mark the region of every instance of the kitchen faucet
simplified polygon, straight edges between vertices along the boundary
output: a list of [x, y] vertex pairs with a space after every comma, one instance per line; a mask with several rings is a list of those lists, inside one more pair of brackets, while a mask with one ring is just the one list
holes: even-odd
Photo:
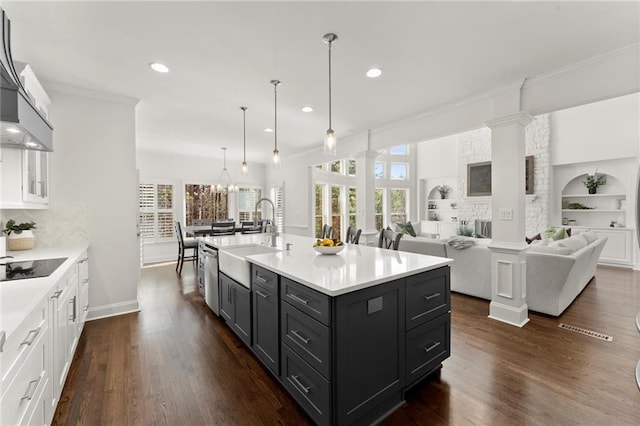
[[278, 235], [278, 231], [277, 226], [275, 220], [275, 208], [274, 204], [270, 199], [266, 198], [262, 198], [257, 201], [255, 206], [254, 215], [254, 225], [257, 225], [257, 213], [259, 204], [263, 201], [267, 201], [271, 205], [272, 209], [272, 215], [273, 221], [271, 235], [271, 247], [276, 247], [276, 238]]

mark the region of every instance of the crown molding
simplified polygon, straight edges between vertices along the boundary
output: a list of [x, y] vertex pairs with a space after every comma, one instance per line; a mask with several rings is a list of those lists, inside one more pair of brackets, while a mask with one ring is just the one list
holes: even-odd
[[113, 93], [102, 92], [89, 89], [56, 82], [51, 82], [47, 81], [45, 85], [48, 90], [79, 96], [87, 97], [99, 100], [135, 106], [140, 102], [140, 99], [135, 98]]
[[492, 129], [494, 128], [508, 126], [506, 125], [518, 124], [524, 127], [534, 120], [533, 116], [525, 112], [519, 112], [514, 114], [486, 121], [484, 125]]

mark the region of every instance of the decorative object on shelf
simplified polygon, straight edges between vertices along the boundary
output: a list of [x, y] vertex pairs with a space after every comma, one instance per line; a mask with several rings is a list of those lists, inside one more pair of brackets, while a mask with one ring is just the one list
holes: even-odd
[[457, 203], [453, 202], [451, 203], [450, 204], [451, 209], [457, 209]]
[[445, 185], [439, 185], [438, 188], [438, 192], [440, 193], [441, 199], [446, 199], [448, 194], [449, 193], [451, 189], [449, 186]]
[[234, 184], [226, 167], [226, 152], [227, 148], [222, 146], [223, 154], [223, 169], [218, 179], [219, 183], [215, 185], [216, 192], [222, 192], [229, 193], [238, 192], [238, 186]]
[[589, 207], [584, 205], [584, 204], [577, 202], [573, 203], [569, 203], [567, 206], [568, 209], [575, 210], [583, 210], [594, 209], [593, 207]]
[[280, 168], [280, 157], [279, 152], [277, 148], [277, 86], [282, 83], [278, 80], [271, 80], [271, 83], [274, 87], [274, 132], [273, 130], [274, 136], [274, 147], [272, 159], [273, 164], [274, 168]]
[[597, 188], [605, 184], [606, 184], [606, 176], [602, 174], [598, 175], [595, 171], [593, 175], [587, 175], [586, 180], [581, 181], [587, 188], [589, 194], [597, 194]]
[[328, 44], [328, 53], [329, 57], [328, 66], [329, 71], [328, 76], [329, 88], [328, 92], [329, 96], [329, 127], [324, 138], [324, 154], [336, 155], [337, 149], [337, 142], [335, 133], [332, 127], [332, 102], [331, 65], [331, 51], [332, 45], [338, 38], [337, 34], [327, 33], [322, 38], [323, 41]]
[[31, 229], [35, 229], [36, 225], [33, 221], [26, 223], [16, 224], [15, 220], [11, 219], [6, 222], [4, 232], [7, 236], [8, 248], [10, 251], [29, 250], [33, 248], [35, 239]]
[[568, 220], [568, 225], [571, 226], [576, 226], [577, 224], [577, 220], [573, 219], [569, 219], [571, 220]]
[[246, 161], [246, 113], [247, 107], [243, 106], [239, 108], [243, 111], [243, 161], [241, 167], [241, 171], [242, 175], [247, 175], [248, 171], [248, 165]]
[[474, 232], [473, 231], [473, 230], [467, 227], [466, 224], [461, 224], [457, 229], [457, 235], [460, 236], [473, 237]]
[[439, 220], [439, 216], [438, 213], [432, 212], [431, 213], [429, 217], [429, 220], [432, 221], [437, 221]]
[[[491, 161], [485, 161], [487, 162], [471, 163], [467, 164], [467, 196], [491, 196]], [[525, 156], [525, 194], [534, 194], [534, 156]]]
[[568, 225], [568, 219], [567, 217], [563, 217], [562, 220], [562, 225]]

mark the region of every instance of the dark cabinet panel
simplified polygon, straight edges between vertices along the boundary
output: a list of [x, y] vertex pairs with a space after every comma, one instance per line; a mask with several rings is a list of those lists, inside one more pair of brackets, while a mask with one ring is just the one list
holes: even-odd
[[438, 269], [422, 273], [406, 278], [406, 330], [409, 330], [434, 318], [450, 311], [450, 282], [449, 267], [444, 267]]
[[232, 321], [235, 315], [235, 308], [232, 301], [232, 296], [234, 281], [223, 273], [220, 273], [219, 277], [220, 295], [220, 315], [225, 321], [230, 322]]
[[259, 285], [267, 289], [273, 293], [277, 295], [278, 285], [278, 275], [273, 272], [252, 264], [252, 285]]
[[238, 336], [249, 346], [251, 346], [251, 291], [245, 287], [235, 282], [234, 282], [232, 294], [232, 299], [235, 309], [235, 315], [232, 327]]
[[335, 331], [336, 335], [335, 351], [336, 391], [335, 399], [337, 424], [372, 423], [379, 415], [378, 408], [385, 405], [388, 409], [401, 402], [405, 373], [404, 288], [404, 280], [398, 280], [340, 296], [336, 301]]
[[289, 392], [292, 397], [300, 404], [311, 418], [319, 425], [327, 425], [331, 424], [330, 407], [331, 388], [329, 382], [311, 367], [301, 358], [287, 347], [287, 345], [282, 345], [282, 382], [284, 386]]
[[279, 325], [279, 302], [277, 280], [275, 285], [266, 287], [256, 282], [254, 271], [253, 292], [253, 347], [254, 351], [260, 360], [278, 377], [280, 373], [280, 348]]
[[407, 366], [407, 383], [409, 384], [422, 378], [436, 367], [444, 360], [450, 356], [450, 312], [433, 320], [415, 328], [407, 333], [406, 342]]
[[287, 303], [282, 303], [281, 308], [281, 329], [282, 339], [290, 348], [304, 359], [309, 364], [325, 377], [329, 378], [331, 373], [331, 366], [330, 362], [331, 356], [331, 329], [300, 311]]
[[329, 296], [318, 292], [293, 281], [285, 277], [281, 277], [281, 298], [317, 320], [330, 327], [330, 322], [331, 314], [330, 309]]

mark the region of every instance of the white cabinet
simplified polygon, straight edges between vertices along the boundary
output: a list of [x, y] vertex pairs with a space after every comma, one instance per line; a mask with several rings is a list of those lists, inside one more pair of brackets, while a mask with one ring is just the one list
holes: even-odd
[[37, 151], [2, 148], [2, 161], [0, 185], [0, 209], [47, 209], [49, 200], [49, 153]]
[[599, 259], [599, 264], [618, 266], [624, 266], [631, 267], [633, 264], [633, 229], [623, 228], [603, 228], [593, 227], [589, 228], [579, 227], [572, 227], [572, 230], [590, 230], [596, 233], [599, 238], [606, 237], [607, 241], [603, 249]]
[[561, 214], [563, 225], [568, 226], [596, 227], [603, 228], [612, 224], [624, 227], [627, 223], [627, 188], [613, 176], [605, 175], [607, 183], [599, 188], [597, 194], [589, 194], [582, 181], [586, 179], [586, 175], [581, 175], [570, 181], [562, 191], [561, 203], [562, 207]]

